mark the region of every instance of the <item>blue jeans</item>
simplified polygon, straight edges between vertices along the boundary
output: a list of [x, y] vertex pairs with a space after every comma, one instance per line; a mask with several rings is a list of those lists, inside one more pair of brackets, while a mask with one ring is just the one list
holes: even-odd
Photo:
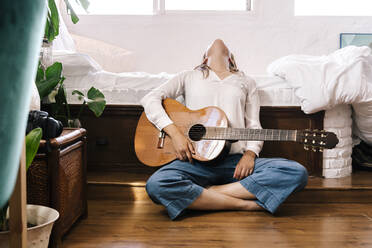
[[[233, 176], [236, 165], [242, 156], [241, 154], [233, 154], [214, 164], [203, 164], [196, 161], [192, 164], [178, 160], [162, 167], [151, 176], [147, 182], [146, 186], [146, 190], [152, 201], [165, 206], [171, 219], [173, 220], [183, 213], [185, 209], [199, 197], [205, 187], [213, 185], [218, 185], [232, 183], [238, 181]], [[293, 192], [303, 189], [307, 183], [308, 174], [306, 168], [297, 162], [281, 158], [256, 158], [254, 172], [249, 176], [239, 181], [241, 185], [257, 197], [256, 203], [271, 213], [275, 212], [281, 203]]]

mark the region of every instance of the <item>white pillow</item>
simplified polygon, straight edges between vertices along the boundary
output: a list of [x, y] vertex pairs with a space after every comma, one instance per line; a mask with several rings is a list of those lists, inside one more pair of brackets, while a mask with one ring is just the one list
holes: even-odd
[[102, 70], [101, 66], [93, 59], [89, 56], [85, 54], [71, 52], [63, 50], [53, 50], [53, 62], [61, 62], [63, 66], [63, 74], [65, 77], [78, 76], [86, 76], [84, 75], [95, 73]]
[[120, 47], [109, 44], [105, 42], [73, 34], [71, 34], [73, 38], [77, 52], [89, 55], [99, 64], [100, 64], [105, 71], [112, 72], [126, 72], [135, 71], [135, 66], [133, 52], [124, 49]]

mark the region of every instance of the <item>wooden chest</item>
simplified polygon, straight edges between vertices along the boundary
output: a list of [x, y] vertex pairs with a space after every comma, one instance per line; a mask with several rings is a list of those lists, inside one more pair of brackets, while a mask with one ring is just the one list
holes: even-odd
[[81, 128], [77, 129], [69, 128], [65, 128], [60, 136], [49, 141], [41, 140], [40, 147], [38, 153], [35, 158], [27, 173], [27, 203], [32, 204], [44, 205], [54, 208], [59, 212], [60, 216], [53, 228], [51, 244], [56, 244], [60, 243], [61, 238], [80, 217], [87, 215], [86, 178], [86, 130]]

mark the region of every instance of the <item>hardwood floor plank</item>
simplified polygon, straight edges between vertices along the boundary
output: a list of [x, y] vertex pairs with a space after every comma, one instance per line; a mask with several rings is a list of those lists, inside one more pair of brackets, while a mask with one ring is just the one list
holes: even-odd
[[127, 172], [91, 173], [88, 177], [90, 182], [88, 186], [89, 214], [88, 218], [81, 221], [74, 228], [65, 238], [63, 242], [64, 247], [197, 247], [321, 247], [333, 247], [337, 248], [346, 247], [372, 247], [372, 172], [355, 172], [352, 176], [340, 179], [326, 179], [311, 177], [305, 190], [291, 196], [275, 215], [264, 212], [244, 212], [240, 211], [206, 212], [198, 211], [190, 212], [175, 221], [171, 221], [163, 207], [155, 204], [148, 198], [144, 186], [147, 179], [152, 173], [138, 173], [134, 171]]
[[[136, 186], [145, 186], [146, 181], [151, 175], [155, 171], [154, 168], [147, 169], [146, 167], [134, 168], [131, 167], [125, 170], [119, 171], [88, 171], [88, 183], [93, 184], [121, 185]], [[313, 176], [309, 177], [308, 184], [306, 189], [326, 189], [342, 190], [355, 189], [372, 189], [372, 171], [355, 171], [352, 175], [347, 177], [334, 179], [326, 179], [321, 177], [317, 177]]]
[[282, 206], [274, 216], [266, 212], [248, 212], [238, 211], [208, 212], [196, 211], [188, 213], [177, 221], [171, 221], [163, 207], [152, 203], [148, 197], [143, 187], [133, 187], [90, 185], [89, 196], [89, 217], [81, 221], [74, 228], [65, 238], [63, 242], [64, 247], [197, 247], [338, 247], [372, 247], [372, 204], [301, 204], [287, 203]]

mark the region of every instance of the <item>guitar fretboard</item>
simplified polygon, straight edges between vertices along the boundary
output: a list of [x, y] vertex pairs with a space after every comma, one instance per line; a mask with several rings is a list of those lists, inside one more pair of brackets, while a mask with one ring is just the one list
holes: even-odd
[[209, 127], [206, 127], [206, 134], [201, 139], [214, 140], [244, 140], [267, 141], [296, 141], [297, 130], [291, 130], [269, 129], [255, 129], [233, 128]]

